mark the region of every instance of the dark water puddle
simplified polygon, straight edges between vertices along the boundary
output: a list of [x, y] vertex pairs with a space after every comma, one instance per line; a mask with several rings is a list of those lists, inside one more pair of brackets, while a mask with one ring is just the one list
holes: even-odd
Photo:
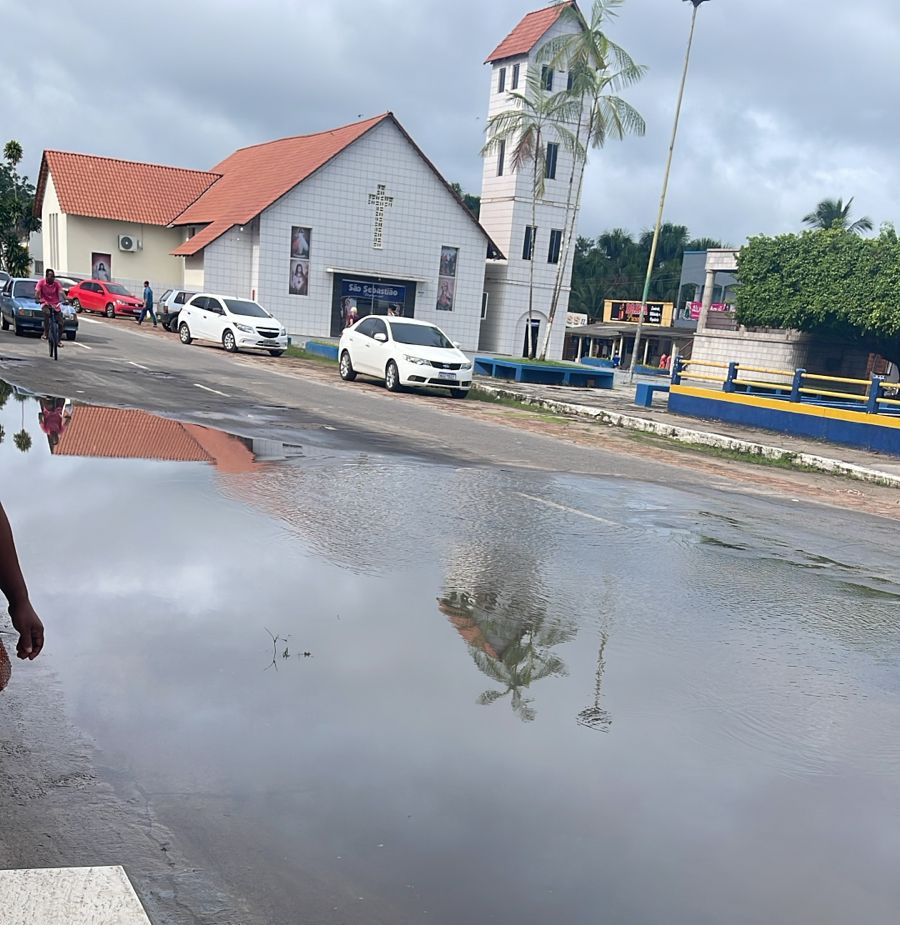
[[305, 443], [242, 437], [128, 410], [91, 407], [0, 390], [0, 477], [35, 597], [48, 625], [47, 663], [60, 680], [74, 721], [94, 739], [113, 780], [134, 780], [157, 814], [196, 853], [196, 865], [228, 872], [229, 882], [275, 921], [345, 922], [654, 923], [677, 925], [731, 921], [813, 923], [888, 922], [900, 904], [895, 868], [900, 797], [900, 634], [893, 595], [849, 587], [844, 569], [805, 569], [801, 549], [863, 567], [868, 545], [890, 562], [900, 551], [891, 531], [852, 518], [808, 524], [771, 504], [706, 497], [699, 516], [697, 498], [672, 487], [433, 464], [374, 452], [371, 446], [325, 451]]

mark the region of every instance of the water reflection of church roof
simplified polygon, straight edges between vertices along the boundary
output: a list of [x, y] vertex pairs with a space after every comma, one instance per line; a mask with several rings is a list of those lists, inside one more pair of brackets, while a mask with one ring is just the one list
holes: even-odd
[[53, 450], [54, 455], [138, 459], [186, 462], [201, 462], [213, 465], [222, 472], [237, 473], [250, 471], [254, 465], [254, 456], [250, 448], [240, 438], [205, 427], [164, 418], [139, 410], [77, 405]]

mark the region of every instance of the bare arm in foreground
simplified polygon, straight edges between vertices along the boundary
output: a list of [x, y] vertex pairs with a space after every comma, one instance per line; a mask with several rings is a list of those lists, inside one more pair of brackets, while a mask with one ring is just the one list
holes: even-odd
[[9, 603], [9, 611], [14, 627], [18, 632], [17, 654], [20, 659], [35, 659], [44, 647], [44, 631], [43, 624], [31, 605], [19, 562], [11, 528], [2, 504], [0, 504], [0, 588]]

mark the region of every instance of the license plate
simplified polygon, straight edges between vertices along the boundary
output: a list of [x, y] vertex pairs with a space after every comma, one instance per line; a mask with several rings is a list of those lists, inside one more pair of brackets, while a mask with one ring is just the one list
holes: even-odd
[[443, 371], [439, 371], [438, 377], [442, 379], [453, 380], [455, 381], [457, 377], [455, 373]]

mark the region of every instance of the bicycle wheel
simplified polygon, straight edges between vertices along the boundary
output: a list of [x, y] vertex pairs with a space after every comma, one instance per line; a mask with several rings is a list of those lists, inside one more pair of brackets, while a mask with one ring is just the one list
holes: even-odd
[[52, 319], [49, 326], [48, 341], [50, 357], [57, 361], [58, 359], [59, 327], [57, 322]]

